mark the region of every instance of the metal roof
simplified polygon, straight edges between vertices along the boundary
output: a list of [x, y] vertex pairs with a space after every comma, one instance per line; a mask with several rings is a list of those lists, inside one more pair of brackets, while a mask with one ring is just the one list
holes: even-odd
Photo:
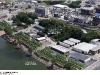
[[77, 60], [81, 60], [84, 61], [90, 58], [89, 56], [79, 53], [75, 53], [77, 52], [70, 54], [69, 57]]
[[45, 28], [39, 25], [34, 26], [41, 29], [43, 29]]
[[91, 48], [92, 51], [96, 51], [100, 50], [100, 45], [96, 47], [95, 46], [92, 50]]
[[90, 41], [97, 42], [100, 40], [100, 39], [94, 39]]
[[59, 45], [55, 45], [53, 46], [49, 46], [59, 51], [64, 53], [69, 51], [69, 49]]
[[71, 38], [69, 39], [68, 40], [75, 43], [79, 43], [81, 41], [73, 38]]
[[96, 45], [91, 44], [84, 42], [83, 42], [79, 44], [74, 46], [73, 48], [75, 48], [82, 51], [87, 52], [88, 52], [92, 49], [98, 46]]
[[69, 47], [71, 46], [67, 44], [62, 42], [59, 42], [60, 45], [68, 48]]
[[68, 40], [64, 40], [63, 42], [69, 45], [75, 45], [75, 43]]

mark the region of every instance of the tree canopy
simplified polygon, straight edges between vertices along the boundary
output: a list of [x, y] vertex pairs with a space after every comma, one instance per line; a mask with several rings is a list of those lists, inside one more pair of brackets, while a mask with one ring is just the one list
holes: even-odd
[[67, 5], [71, 8], [79, 8], [80, 6], [81, 1], [74, 1], [71, 3]]
[[43, 26], [44, 28], [45, 29], [41, 31], [46, 34], [50, 37], [54, 39], [56, 41], [61, 41], [66, 40], [70, 38], [73, 38], [78, 39], [84, 42], [89, 42], [93, 39], [98, 38], [100, 38], [100, 36], [97, 32], [91, 31], [90, 30], [87, 34], [83, 33], [83, 32], [80, 28], [73, 26], [67, 25], [69, 24], [65, 21], [60, 20], [56, 19], [46, 19], [44, 20], [45, 19], [39, 21], [39, 25]]
[[45, 1], [47, 0], [43, 1], [40, 0], [38, 1], [39, 3], [44, 2], [48, 5], [50, 5], [59, 4], [64, 2], [64, 0], [51, 0], [47, 1], [49, 0]]
[[[16, 16], [12, 18], [13, 22], [17, 24], [19, 26], [21, 26], [25, 28], [29, 26], [27, 25], [33, 24], [35, 19], [39, 18], [38, 17], [38, 16], [31, 13], [27, 13], [22, 12], [18, 13], [18, 15], [16, 15]], [[24, 24], [23, 25], [23, 23], [24, 23]]]
[[67, 25], [66, 21], [61, 20], [52, 18], [50, 19], [43, 19], [39, 21], [39, 25], [43, 26], [43, 27], [56, 26], [56, 25], [59, 26], [63, 26]]

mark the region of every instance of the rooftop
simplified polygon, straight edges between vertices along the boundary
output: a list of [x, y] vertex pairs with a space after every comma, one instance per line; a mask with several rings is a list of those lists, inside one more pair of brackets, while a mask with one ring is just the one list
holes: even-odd
[[71, 46], [63, 42], [59, 42], [60, 45], [65, 47], [69, 47]]
[[49, 8], [47, 7], [43, 6], [39, 6], [35, 8], [41, 9], [44, 10]]
[[71, 17], [81, 19], [85, 19], [85, 17], [81, 15], [79, 15], [71, 14]]
[[67, 39], [70, 41], [76, 43], [77, 43], [81, 41], [73, 38], [69, 38], [71, 39]]
[[88, 10], [93, 10], [95, 8], [91, 7], [84, 7], [81, 9]]
[[98, 42], [100, 39], [92, 39], [94, 40], [90, 40], [93, 41]]
[[41, 41], [42, 40], [46, 40], [46, 38], [45, 37], [41, 37], [36, 39]]
[[96, 46], [98, 47], [94, 47], [93, 49], [90, 50], [94, 51], [98, 51], [100, 48], [100, 46]]
[[83, 42], [79, 44], [74, 46], [73, 48], [75, 48], [81, 50], [85, 52], [90, 52], [88, 51], [94, 48], [98, 46], [96, 45], [91, 44], [84, 42]]
[[69, 49], [59, 45], [55, 45], [53, 46], [49, 46], [59, 51], [64, 53], [69, 51]]
[[75, 43], [68, 40], [64, 40], [63, 42], [70, 45], [75, 45]]
[[69, 55], [69, 57], [79, 60], [85, 61], [86, 59], [91, 58], [89, 56], [79, 53], [73, 53]]
[[54, 7], [61, 8], [68, 8], [68, 6], [59, 4], [55, 4], [57, 5], [54, 5]]
[[45, 28], [39, 25], [34, 26], [41, 29], [43, 29]]

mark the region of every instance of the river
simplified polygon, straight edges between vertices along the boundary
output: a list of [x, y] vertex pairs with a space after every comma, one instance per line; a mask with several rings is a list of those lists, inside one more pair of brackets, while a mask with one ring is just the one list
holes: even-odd
[[[27, 54], [25, 54], [22, 50], [18, 49], [14, 49], [16, 48], [11, 44], [8, 43], [10, 42], [8, 42], [1, 37], [0, 38], [0, 70], [47, 70], [47, 67], [41, 63], [37, 61], [31, 57], [27, 56]], [[25, 65], [25, 61], [26, 63], [27, 61], [31, 61], [34, 62], [34, 65]]]

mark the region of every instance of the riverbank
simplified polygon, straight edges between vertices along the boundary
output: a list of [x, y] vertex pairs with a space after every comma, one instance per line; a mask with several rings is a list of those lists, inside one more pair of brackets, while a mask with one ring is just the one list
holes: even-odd
[[53, 65], [51, 61], [49, 61], [45, 60], [47, 59], [42, 58], [38, 55], [36, 54], [38, 53], [34, 52], [31, 53], [27, 50], [29, 50], [26, 46], [22, 44], [20, 46], [17, 40], [8, 36], [9, 35], [4, 35], [4, 39], [6, 40], [15, 46], [20, 49], [24, 52], [29, 55], [31, 55], [31, 57], [45, 65], [48, 69], [49, 68], [57, 70], [61, 70], [65, 69], [54, 64]]
[[[0, 62], [1, 60], [0, 65], [0, 70], [48, 70], [48, 69], [45, 65], [31, 57], [32, 56], [27, 55], [25, 52], [24, 53], [22, 49], [18, 49], [17, 47], [12, 44], [8, 42], [2, 37], [0, 37]], [[29, 65], [25, 65], [26, 61], [27, 63], [29, 61], [30, 63], [30, 61], [33, 62], [33, 65], [31, 64]], [[34, 65], [35, 64], [36, 62], [36, 65]]]
[[5, 31], [0, 30], [0, 36], [1, 36], [5, 34]]

